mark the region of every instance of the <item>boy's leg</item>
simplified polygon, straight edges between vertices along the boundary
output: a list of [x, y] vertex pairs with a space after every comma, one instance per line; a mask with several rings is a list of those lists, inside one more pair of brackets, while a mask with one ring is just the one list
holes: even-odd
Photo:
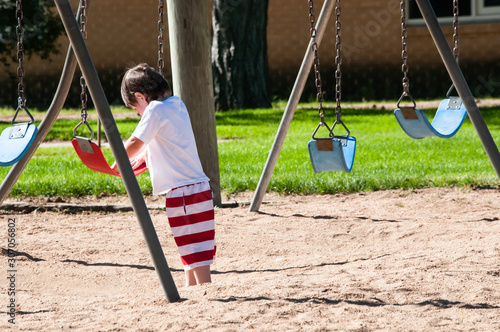
[[210, 265], [204, 265], [206, 266], [201, 266], [193, 269], [193, 271], [197, 284], [210, 283], [211, 283]]
[[207, 265], [199, 267], [188, 270], [185, 271], [186, 281], [186, 286], [190, 286], [202, 284], [207, 283], [211, 283], [210, 265]]
[[185, 271], [186, 285], [187, 286], [211, 282], [210, 266], [215, 256], [214, 226], [214, 213], [212, 197], [208, 181], [195, 184], [184, 186], [172, 189], [166, 196], [166, 209], [168, 220], [170, 225], [184, 265], [187, 267], [192, 264], [196, 266], [200, 262], [207, 264]]
[[186, 283], [186, 287], [191, 286], [193, 286], [197, 284], [195, 276], [193, 269], [189, 270], [187, 270], [185, 271]]

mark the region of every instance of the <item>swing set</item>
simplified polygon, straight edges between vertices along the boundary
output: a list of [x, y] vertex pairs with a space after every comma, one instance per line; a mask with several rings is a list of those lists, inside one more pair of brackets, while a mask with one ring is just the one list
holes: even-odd
[[[34, 119], [27, 109], [23, 81], [24, 75], [23, 58], [24, 54], [22, 20], [22, 0], [16, 0], [18, 24], [18, 106], [12, 119], [12, 126], [5, 129], [0, 136], [0, 166], [13, 166], [0, 186], [0, 203], [5, 199], [39, 145], [54, 123], [64, 103], [78, 62], [85, 78], [82, 82], [82, 121], [74, 128], [72, 144], [83, 163], [92, 170], [118, 176], [110, 168], [99, 147], [92, 142], [94, 134], [87, 121], [86, 98], [86, 87], [88, 87], [100, 119], [106, 124], [105, 129], [111, 148], [118, 164], [123, 181], [146, 240], [153, 262], [168, 301], [173, 302], [180, 298], [174, 283], [140, 189], [135, 176], [145, 170], [145, 166], [134, 171], [131, 166], [85, 41], [85, 28], [87, 0], [81, 0], [77, 22], [69, 0], [54, 0], [70, 42], [65, 64], [58, 87], [51, 105], [38, 129], [34, 124]], [[315, 81], [317, 90], [319, 123], [313, 132], [308, 148], [314, 172], [331, 171], [351, 172], [356, 150], [356, 139], [342, 120], [341, 97], [341, 45], [340, 0], [325, 0], [317, 22], [313, 10], [313, 0], [309, 0], [309, 15], [311, 26], [311, 38], [274, 142], [250, 206], [250, 211], [258, 211], [269, 182], [311, 68], [314, 64]], [[440, 106], [432, 123], [428, 121], [423, 112], [417, 108], [409, 90], [407, 53], [405, 0], [401, 0], [401, 13], [403, 72], [403, 92], [395, 112], [396, 118], [405, 132], [414, 139], [433, 136], [451, 138], [458, 130], [468, 114], [498, 176], [500, 177], [500, 153], [484, 121], [458, 65], [458, 0], [454, 0], [454, 25], [455, 55], [451, 50], [428, 0], [416, 0], [418, 6], [452, 80], [453, 84]], [[319, 64], [318, 49], [330, 16], [334, 9], [336, 14], [336, 73], [336, 119], [331, 128], [327, 123], [322, 105], [323, 97]], [[161, 73], [163, 63], [163, 16], [164, 0], [159, 0], [159, 57], [158, 64]], [[31, 121], [20, 123], [15, 122], [20, 111], [26, 112]], [[82, 126], [90, 129], [90, 137], [77, 136], [77, 129]], [[411, 107], [401, 107], [401, 103], [406, 96], [413, 102]], [[348, 134], [340, 135], [334, 133], [335, 128], [343, 128]], [[449, 97], [453, 86], [460, 96]], [[326, 136], [319, 132], [326, 129]]]
[[[311, 38], [285, 110], [277, 133], [248, 211], [255, 212], [259, 210], [286, 136], [308, 76], [310, 69], [314, 67], [315, 84], [317, 89], [318, 111], [320, 122], [313, 133], [312, 140], [308, 142], [308, 149], [313, 170], [317, 173], [324, 171], [338, 171], [351, 172], [355, 156], [356, 140], [341, 119], [341, 47], [340, 0], [325, 0], [317, 24], [313, 12], [313, 0], [309, 0], [309, 16], [311, 24]], [[409, 136], [416, 139], [427, 137], [449, 138], [456, 134], [468, 115], [497, 174], [500, 179], [500, 153], [488, 129], [473, 97], [458, 64], [459, 47], [458, 20], [458, 0], [453, 0], [453, 32], [454, 50], [450, 48], [429, 0], [415, 0], [437, 48], [452, 80], [452, 85], [448, 91], [445, 99], [441, 102], [431, 124], [422, 110], [418, 109], [409, 89], [406, 14], [406, 1], [400, 0], [401, 18], [403, 91], [394, 114], [403, 131]], [[336, 71], [336, 120], [331, 128], [327, 125], [322, 104], [323, 98], [319, 68], [318, 48], [327, 26], [329, 18], [334, 10], [336, 15], [335, 57]], [[341, 125], [347, 131], [347, 135], [335, 135], [333, 131], [336, 125]], [[326, 127], [327, 133], [326, 137], [318, 137], [318, 130]], [[411, 100], [411, 106], [402, 106], [402, 100], [407, 97]], [[459, 96], [449, 96], [455, 87]]]

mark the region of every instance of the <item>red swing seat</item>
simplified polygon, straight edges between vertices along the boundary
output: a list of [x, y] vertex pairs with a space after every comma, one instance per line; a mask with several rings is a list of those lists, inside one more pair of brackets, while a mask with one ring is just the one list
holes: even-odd
[[[101, 149], [96, 144], [85, 138], [74, 137], [71, 142], [77, 154], [83, 163], [90, 169], [94, 171], [107, 174], [116, 176], [121, 177], [121, 175], [113, 170], [111, 168], [104, 156]], [[142, 164], [133, 171], [136, 176], [141, 174], [147, 170], [146, 164]]]

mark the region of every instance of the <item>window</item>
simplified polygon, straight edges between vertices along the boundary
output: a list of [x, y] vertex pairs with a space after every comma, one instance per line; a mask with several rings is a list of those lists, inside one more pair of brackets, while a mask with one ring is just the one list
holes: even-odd
[[482, 15], [491, 15], [493, 14], [500, 15], [500, 0], [480, 0], [479, 3], [478, 9], [478, 13]]
[[[466, 23], [498, 22], [500, 22], [500, 0], [459, 0], [459, 12], [461, 22]], [[453, 13], [453, 0], [429, 0], [432, 6], [436, 15], [441, 23], [448, 23], [452, 21]], [[422, 17], [415, 0], [407, 0], [409, 23], [412, 24], [419, 25], [423, 23]]]

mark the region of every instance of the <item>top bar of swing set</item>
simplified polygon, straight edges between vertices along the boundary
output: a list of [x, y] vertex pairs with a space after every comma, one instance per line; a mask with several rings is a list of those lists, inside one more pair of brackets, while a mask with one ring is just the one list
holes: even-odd
[[[418, 6], [435, 44], [449, 73], [451, 79], [460, 97], [466, 108], [469, 117], [477, 133], [499, 179], [500, 179], [500, 153], [488, 129], [473, 97], [469, 87], [463, 75], [443, 32], [432, 7], [428, 0], [416, 0]], [[280, 125], [250, 206], [249, 212], [255, 212], [259, 210], [261, 204], [277, 161], [296, 108], [305, 85], [305, 83], [313, 62], [313, 57], [310, 51], [311, 44], [309, 44], [290, 97], [281, 121]], [[326, 0], [323, 6], [316, 28], [317, 31], [316, 40], [319, 46], [331, 13], [334, 7], [333, 0]]]
[[90, 55], [77, 23], [69, 0], [55, 0], [56, 6], [77, 59], [86, 81], [93, 100], [100, 118], [107, 124], [104, 128], [114, 156], [121, 174], [123, 182], [128, 194], [135, 213], [140, 225], [157, 273], [168, 301], [173, 302], [178, 301], [180, 297], [172, 277], [162, 249], [155, 230], [141, 191], [137, 181], [115, 122], [109, 105]]

